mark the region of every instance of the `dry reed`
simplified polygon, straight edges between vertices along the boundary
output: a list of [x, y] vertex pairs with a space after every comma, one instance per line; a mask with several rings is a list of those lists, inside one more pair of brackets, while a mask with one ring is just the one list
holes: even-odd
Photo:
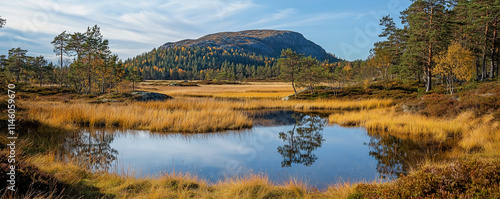
[[[132, 175], [121, 175], [113, 173], [101, 172], [91, 172], [73, 162], [62, 162], [56, 161], [53, 154], [31, 156], [27, 161], [35, 165], [45, 172], [55, 176], [60, 181], [69, 185], [78, 186], [92, 187], [101, 194], [118, 198], [253, 198], [326, 198], [334, 196], [344, 196], [352, 190], [355, 185], [351, 184], [341, 185], [331, 185], [337, 187], [342, 187], [342, 190], [337, 190], [329, 189], [325, 192], [313, 191], [308, 191], [306, 185], [293, 179], [283, 185], [276, 185], [270, 182], [266, 175], [250, 175], [242, 177], [233, 178], [213, 184], [209, 184], [193, 175], [176, 173], [171, 173], [149, 178], [137, 178]], [[342, 193], [335, 193], [338, 191], [342, 191]]]
[[[197, 109], [195, 104], [193, 107], [176, 107], [168, 102], [164, 106], [173, 108], [160, 108], [154, 103], [132, 103], [127, 105], [123, 104], [84, 104], [86, 103], [72, 104], [30, 103], [26, 106], [29, 107], [28, 115], [30, 119], [39, 121], [48, 125], [61, 127], [66, 126], [80, 125], [87, 126], [100, 126], [129, 128], [138, 129], [147, 129], [153, 131], [186, 132], [206, 132], [233, 129], [240, 129], [253, 126], [251, 121], [245, 114], [230, 109], [217, 106], [213, 106], [207, 109]], [[211, 106], [206, 104], [200, 106]], [[177, 104], [182, 106], [182, 103]]]
[[500, 141], [500, 135], [498, 131], [500, 124], [491, 120], [491, 116], [486, 116], [477, 118], [473, 113], [467, 112], [461, 114], [453, 119], [447, 119], [428, 117], [415, 114], [399, 113], [392, 109], [380, 109], [330, 114], [329, 122], [347, 126], [358, 125], [363, 126], [370, 130], [380, 130], [394, 134], [417, 139], [428, 138], [438, 140], [443, 140], [449, 137], [463, 138], [460, 142], [461, 147], [468, 150], [477, 146], [481, 145], [481, 147], [488, 146], [493, 149], [494, 145], [484, 145], [489, 142]]
[[289, 109], [306, 111], [313, 110], [349, 110], [368, 109], [386, 107], [392, 104], [391, 100], [372, 99], [356, 101], [327, 100], [307, 101], [257, 100], [228, 100], [185, 98], [180, 98], [161, 102], [108, 103], [104, 104], [72, 103], [36, 102], [27, 102], [24, 107], [29, 107], [28, 114], [29, 118], [51, 126], [63, 127], [80, 126], [96, 126], [117, 127], [166, 132], [208, 132], [248, 128], [252, 126], [252, 121], [245, 114], [237, 110], [282, 109]]

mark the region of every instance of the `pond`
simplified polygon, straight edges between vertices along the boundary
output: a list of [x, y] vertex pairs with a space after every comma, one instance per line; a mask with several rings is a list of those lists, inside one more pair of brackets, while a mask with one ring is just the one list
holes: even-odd
[[335, 183], [381, 180], [392, 180], [405, 173], [424, 155], [434, 156], [444, 150], [436, 145], [423, 142], [419, 143], [390, 136], [377, 135], [359, 127], [343, 127], [328, 124], [327, 119], [319, 115], [299, 113], [288, 111], [272, 111], [252, 114], [254, 118], [254, 127], [248, 130], [193, 134], [169, 133], [159, 133], [137, 130], [84, 129], [77, 132], [68, 132], [49, 135], [33, 132], [28, 135], [40, 145], [47, 144], [51, 150], [57, 150], [56, 156], [61, 160], [76, 157], [85, 162], [91, 169], [130, 174], [140, 177], [151, 176], [173, 172], [191, 173], [211, 183], [237, 176], [245, 176], [251, 174], [266, 174], [272, 182], [280, 184], [292, 178], [306, 183], [321, 190]]

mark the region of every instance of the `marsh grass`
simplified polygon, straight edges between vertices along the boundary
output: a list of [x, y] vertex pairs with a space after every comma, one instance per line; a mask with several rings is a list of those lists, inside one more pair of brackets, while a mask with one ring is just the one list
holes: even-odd
[[408, 138], [419, 141], [430, 139], [435, 141], [442, 142], [450, 138], [457, 140], [458, 146], [453, 146], [458, 150], [454, 156], [457, 157], [462, 157], [464, 151], [468, 153], [481, 152], [479, 155], [484, 156], [496, 157], [500, 156], [500, 122], [494, 120], [492, 115], [477, 116], [471, 112], [463, 112], [456, 117], [448, 119], [431, 117], [415, 114], [402, 113], [395, 111], [395, 107], [386, 109], [380, 109], [355, 111], [331, 114], [329, 118], [330, 123], [334, 123], [346, 126], [352, 126], [357, 125], [366, 127], [370, 131], [382, 131], [401, 138]]
[[[205, 85], [201, 85], [193, 87], [162, 86], [155, 86], [153, 91], [176, 97], [206, 97], [210, 98], [214, 97], [223, 98], [234, 98], [245, 99], [250, 98], [275, 99], [282, 98], [294, 93], [293, 89], [289, 83], [277, 82], [247, 82], [249, 83], [241, 84]], [[150, 83], [148, 82], [143, 83], [146, 86]], [[145, 87], [145, 91], [149, 89], [149, 87]]]
[[392, 104], [392, 100], [382, 100], [374, 99], [355, 101], [327, 100], [319, 101], [288, 101], [263, 99], [259, 100], [226, 100], [210, 99], [180, 98], [161, 102], [139, 102], [91, 104], [82, 102], [76, 103], [36, 102], [27, 102], [23, 105], [28, 108], [28, 118], [52, 126], [69, 128], [73, 126], [108, 127], [117, 127], [133, 129], [142, 129], [161, 132], [211, 132], [225, 130], [234, 130], [247, 128], [252, 126], [252, 120], [240, 110], [279, 109], [287, 109], [304, 111], [319, 110], [359, 110], [386, 107]]
[[[88, 126], [93, 127], [97, 126], [116, 127], [139, 129], [145, 129], [153, 131], [186, 132], [205, 132], [234, 129], [241, 129], [251, 127], [252, 123], [247, 116], [240, 112], [235, 111], [228, 108], [209, 106], [211, 108], [203, 109], [197, 109], [196, 106], [182, 108], [182, 103], [177, 103], [181, 107], [163, 108], [157, 108], [159, 105], [144, 103], [118, 104], [88, 104], [84, 103], [72, 104], [50, 103], [31, 103], [26, 106], [29, 107], [28, 116], [29, 118], [51, 126]], [[171, 106], [168, 102], [165, 106]]]
[[466, 151], [470, 153], [475, 152], [481, 152], [480, 155], [488, 157], [500, 157], [500, 122], [491, 122], [492, 116], [488, 115], [483, 117], [483, 123], [477, 125], [471, 128], [471, 130], [464, 132], [462, 140], [459, 142], [459, 146], [466, 150]]
[[86, 189], [78, 190], [83, 193], [71, 193], [74, 195], [63, 195], [66, 197], [89, 197], [99, 195], [104, 197], [121, 198], [252, 198], [287, 198], [325, 198], [335, 196], [345, 196], [352, 192], [354, 184], [336, 185], [331, 185], [337, 189], [330, 188], [324, 192], [316, 191], [309, 189], [305, 183], [292, 179], [282, 185], [278, 185], [271, 183], [266, 175], [258, 175], [258, 174], [232, 178], [212, 184], [210, 184], [194, 175], [177, 173], [168, 173], [154, 177], [144, 178], [137, 178], [130, 174], [125, 175], [105, 172], [92, 172], [72, 161], [66, 162], [60, 162], [55, 160], [54, 155], [49, 153], [44, 155], [37, 155], [29, 158], [27, 161], [32, 164], [37, 166], [42, 171], [54, 176], [60, 181], [71, 186], [76, 188], [81, 187]]
[[382, 109], [359, 111], [339, 113], [330, 115], [329, 120], [332, 123], [349, 126], [358, 125], [366, 127], [369, 130], [379, 130], [389, 132], [395, 134], [401, 134], [413, 138], [430, 138], [438, 140], [443, 140], [449, 137], [461, 136], [463, 132], [469, 131], [479, 121], [470, 113], [464, 113], [453, 119], [449, 119], [433, 118], [414, 114], [398, 113], [392, 108], [388, 109]]

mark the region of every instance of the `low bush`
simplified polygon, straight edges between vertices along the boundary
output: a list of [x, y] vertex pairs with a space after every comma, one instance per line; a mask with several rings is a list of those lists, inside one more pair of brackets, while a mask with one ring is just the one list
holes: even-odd
[[349, 198], [500, 198], [500, 165], [497, 159], [491, 162], [476, 160], [461, 160], [446, 167], [428, 166], [423, 168], [410, 175], [399, 178], [396, 182], [381, 184], [359, 184]]

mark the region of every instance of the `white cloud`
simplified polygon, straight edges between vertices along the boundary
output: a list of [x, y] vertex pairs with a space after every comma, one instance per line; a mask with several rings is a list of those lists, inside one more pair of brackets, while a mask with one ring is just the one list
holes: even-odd
[[302, 13], [300, 8], [287, 8], [275, 10], [258, 5], [252, 0], [171, 0], [167, 1], [157, 0], [148, 1], [136, 0], [128, 1], [114, 0], [106, 1], [90, 0], [86, 1], [66, 0], [25, 0], [21, 1], [3, 1], [0, 10], [0, 16], [7, 19], [7, 24], [5, 28], [0, 30], [0, 43], [12, 43], [6, 46], [0, 46], [0, 54], [4, 54], [13, 45], [21, 46], [32, 52], [43, 52], [44, 48], [47, 55], [53, 51], [50, 42], [57, 35], [63, 31], [72, 32], [84, 32], [87, 27], [96, 24], [101, 27], [101, 31], [105, 38], [109, 39], [111, 50], [123, 59], [137, 55], [168, 42], [201, 37], [206, 34], [223, 31], [234, 31], [246, 29], [266, 29], [284, 28], [288, 29], [301, 26], [308, 26], [312, 24], [358, 16], [352, 13], [326, 14], [322, 13], [312, 14]]

